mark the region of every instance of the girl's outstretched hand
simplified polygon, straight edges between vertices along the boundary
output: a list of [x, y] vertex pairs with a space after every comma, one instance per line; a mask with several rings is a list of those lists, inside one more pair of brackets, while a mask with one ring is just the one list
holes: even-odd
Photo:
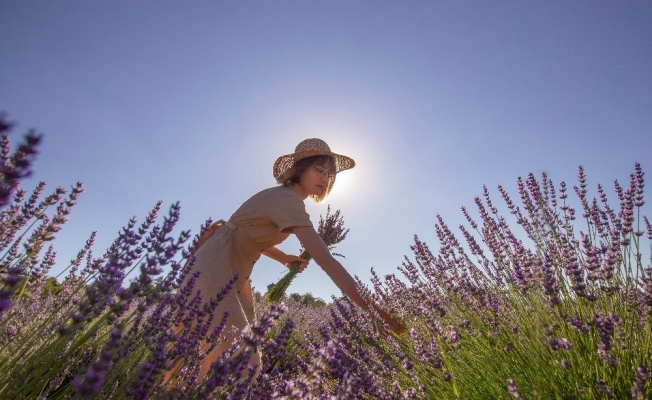
[[393, 327], [392, 328], [391, 331], [395, 334], [399, 336], [405, 332], [406, 328], [402, 323], [397, 320], [395, 320], [389, 325]]
[[385, 320], [386, 323], [391, 327], [391, 331], [395, 334], [399, 336], [404, 333], [406, 329], [404, 325], [393, 317], [389, 317], [392, 319], [390, 320]]
[[373, 306], [376, 311], [384, 321], [390, 328], [391, 332], [397, 335], [400, 335], [405, 332], [406, 328], [402, 323], [385, 311], [374, 304]]

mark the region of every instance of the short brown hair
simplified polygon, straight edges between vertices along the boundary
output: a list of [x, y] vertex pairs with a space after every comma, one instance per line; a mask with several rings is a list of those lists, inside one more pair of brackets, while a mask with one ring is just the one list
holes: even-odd
[[305, 170], [314, 165], [322, 165], [326, 163], [329, 159], [331, 163], [331, 175], [324, 191], [321, 195], [309, 195], [314, 201], [319, 203], [325, 199], [331, 190], [335, 181], [336, 172], [337, 170], [334, 157], [327, 155], [317, 155], [315, 156], [307, 157], [296, 161], [288, 171], [278, 178], [277, 183], [281, 184], [284, 186], [290, 186], [299, 182], [299, 179], [301, 175]]

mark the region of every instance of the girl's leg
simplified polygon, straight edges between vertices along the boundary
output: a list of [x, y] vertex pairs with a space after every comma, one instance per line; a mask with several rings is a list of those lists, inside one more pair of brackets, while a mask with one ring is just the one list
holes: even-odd
[[[209, 336], [212, 331], [219, 323], [225, 311], [229, 313], [226, 324], [221, 335], [223, 341], [214, 348], [204, 359], [201, 364], [198, 379], [200, 382], [210, 371], [211, 365], [216, 361], [228, 350], [232, 347], [234, 339], [238, 338], [245, 327], [249, 325], [249, 321], [245, 313], [235, 290], [231, 292], [221, 301], [216, 310], [214, 319], [208, 331]], [[209, 347], [210, 343], [204, 343], [205, 348]]]
[[[239, 336], [243, 328], [248, 325], [248, 321], [240, 303], [235, 290], [233, 290], [219, 303], [215, 310], [214, 317], [207, 331], [207, 335], [211, 335], [213, 331], [220, 323], [225, 312], [229, 314], [224, 328], [220, 335], [221, 342], [207, 354], [201, 363], [198, 378], [198, 383], [208, 374], [212, 363], [219, 359], [222, 354], [232, 347], [233, 340]], [[179, 372], [183, 366], [183, 362], [181, 359], [171, 368], [165, 374], [163, 380], [164, 386], [169, 389], [173, 387], [177, 382]], [[172, 328], [176, 335], [182, 335], [184, 330], [184, 325]], [[204, 340], [201, 345], [204, 352], [212, 345]], [[194, 320], [191, 324], [193, 328], [197, 326], [198, 321]]]
[[[256, 317], [255, 312], [255, 302], [253, 297], [253, 293], [251, 285], [251, 280], [248, 278], [239, 294], [239, 299], [249, 324], [254, 323]], [[251, 355], [249, 362], [249, 366], [257, 365], [253, 379], [255, 381], [260, 373], [261, 369], [261, 353], [259, 349], [255, 349]]]
[[243, 310], [248, 320], [249, 324], [253, 323], [255, 320], [255, 302], [253, 296], [252, 288], [250, 279], [247, 280], [244, 285], [239, 294], [239, 300], [241, 304]]
[[[183, 365], [182, 360], [176, 362], [174, 366], [168, 370], [165, 374], [162, 382], [164, 387], [168, 389], [172, 388], [176, 384], [178, 377], [177, 375]], [[182, 324], [177, 327], [172, 327], [173, 332], [177, 335], [181, 334], [184, 328]]]

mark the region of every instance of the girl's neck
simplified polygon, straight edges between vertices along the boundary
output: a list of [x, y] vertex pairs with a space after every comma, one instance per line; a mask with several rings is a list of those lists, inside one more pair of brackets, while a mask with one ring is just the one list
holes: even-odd
[[308, 196], [307, 194], [303, 194], [301, 191], [300, 187], [297, 183], [293, 183], [290, 187], [301, 196], [304, 201]]

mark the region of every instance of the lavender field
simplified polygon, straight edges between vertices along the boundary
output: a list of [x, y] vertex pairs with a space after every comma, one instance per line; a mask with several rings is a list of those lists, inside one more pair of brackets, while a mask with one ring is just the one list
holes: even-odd
[[[207, 331], [213, 307], [200, 307], [201, 299], [189, 297], [190, 290], [176, 291], [201, 231], [172, 234], [180, 216], [178, 203], [164, 211], [160, 202], [141, 221], [129, 220], [109, 249], [94, 249], [92, 235], [60, 277], [47, 275], [57, 262], [53, 241], [84, 189], [82, 185], [48, 191], [44, 182], [27, 193], [19, 182], [29, 174], [41, 137], [31, 132], [12, 150], [6, 134], [1, 142], [0, 222], [1, 272], [0, 311], [0, 399], [134, 398], [301, 399], [643, 399], [652, 395], [649, 379], [652, 353], [652, 271], [648, 260], [652, 226], [643, 213], [644, 172], [637, 162], [628, 182], [615, 182], [608, 187], [587, 188], [585, 171], [579, 166], [577, 183], [556, 182], [549, 176], [518, 178], [518, 193], [512, 196], [499, 186], [495, 194], [485, 187], [473, 210], [462, 209], [467, 225], [450, 228], [438, 214], [435, 229], [440, 243], [432, 248], [415, 236], [411, 253], [392, 275], [374, 277], [371, 282], [358, 282], [368, 297], [398, 316], [408, 328], [400, 337], [387, 332], [373, 315], [366, 314], [345, 299], [335, 299], [329, 304], [301, 301], [301, 296], [287, 297], [279, 303], [267, 304], [258, 293], [257, 321], [228, 354], [214, 364], [208, 377], [199, 383], [196, 378], [204, 340], [217, 345], [222, 331]], [[262, 350], [262, 373], [254, 382], [246, 361], [258, 347]], [[194, 330], [176, 334], [171, 328], [196, 315], [201, 322]], [[170, 384], [163, 384], [164, 372], [181, 360], [184, 366]], [[0, 128], [5, 134], [12, 128], [2, 117]]]

